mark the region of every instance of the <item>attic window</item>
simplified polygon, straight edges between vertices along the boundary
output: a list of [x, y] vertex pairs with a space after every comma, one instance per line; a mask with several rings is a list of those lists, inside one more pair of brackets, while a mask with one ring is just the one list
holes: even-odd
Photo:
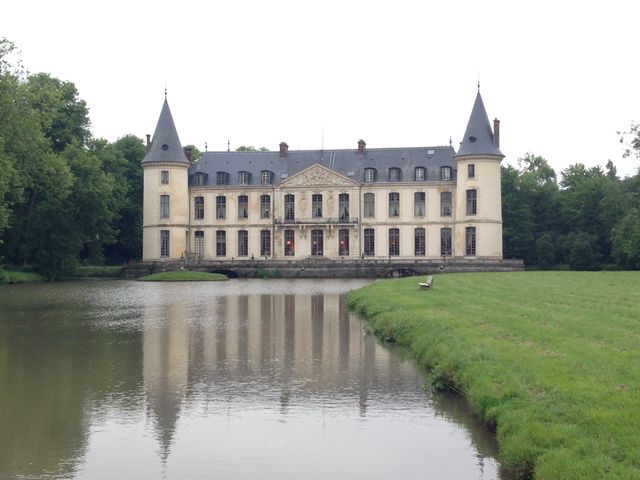
[[246, 185], [250, 184], [250, 173], [246, 171], [240, 171], [238, 174], [238, 183], [241, 185]]
[[261, 184], [266, 185], [273, 183], [272, 182], [272, 172], [270, 171], [265, 170], [261, 171]]
[[395, 182], [396, 181], [400, 181], [400, 176], [401, 178], [400, 172], [401, 172], [400, 168], [395, 167], [391, 167], [390, 169], [389, 167], [389, 181]]
[[365, 168], [364, 173], [364, 181], [368, 183], [373, 182], [375, 181], [376, 175], [376, 170], [373, 168]]
[[169, 148], [170, 147], [166, 144], [163, 144], [161, 148], [162, 148], [163, 151], [167, 151]]
[[201, 172], [199, 172], [195, 174], [195, 185], [198, 186], [202, 186], [205, 184], [206, 174]]
[[218, 171], [217, 173], [216, 171], [216, 184], [219, 185], [225, 185], [229, 183], [228, 178], [229, 180], [229, 174], [226, 172], [222, 171]]
[[475, 143], [477, 139], [475, 136], [471, 136], [470, 135], [469, 140], [471, 143]]

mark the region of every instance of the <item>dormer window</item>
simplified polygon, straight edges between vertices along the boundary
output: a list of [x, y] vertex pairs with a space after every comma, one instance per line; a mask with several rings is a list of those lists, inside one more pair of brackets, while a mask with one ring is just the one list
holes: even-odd
[[389, 181], [394, 182], [400, 181], [401, 177], [401, 172], [400, 168], [394, 167], [390, 168], [389, 169]]
[[216, 174], [216, 184], [219, 185], [227, 185], [229, 182], [229, 174], [228, 172], [218, 171]]
[[415, 170], [415, 181], [424, 181], [426, 177], [426, 171], [425, 167], [416, 167]]
[[250, 183], [250, 176], [251, 178], [250, 172], [244, 171], [240, 171], [238, 174], [238, 184], [241, 185], [249, 185]]
[[376, 169], [374, 168], [365, 168], [364, 173], [364, 180], [366, 183], [370, 183], [375, 181], [376, 179]]
[[195, 174], [195, 180], [194, 182], [196, 186], [204, 186], [205, 184], [206, 178], [206, 174], [201, 172], [199, 172]]
[[451, 167], [445, 166], [447, 167], [441, 167], [441, 180], [444, 181], [450, 181], [452, 178], [452, 171]]
[[261, 184], [266, 185], [272, 184], [273, 172], [269, 171], [263, 171], [265, 170], [261, 171]]

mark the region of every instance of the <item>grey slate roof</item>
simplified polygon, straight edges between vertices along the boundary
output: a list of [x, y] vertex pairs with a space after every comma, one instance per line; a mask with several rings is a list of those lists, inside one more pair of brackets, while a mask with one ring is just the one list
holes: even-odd
[[190, 164], [185, 155], [179, 139], [167, 100], [165, 99], [155, 131], [150, 148], [141, 163], [160, 162], [169, 162]]
[[504, 157], [504, 156], [495, 144], [493, 132], [479, 91], [478, 91], [468, 124], [459, 150], [456, 156], [471, 155], [492, 155]]
[[229, 185], [238, 185], [238, 172], [243, 171], [249, 172], [251, 176], [249, 185], [261, 185], [261, 171], [270, 171], [274, 173], [273, 184], [278, 184], [297, 173], [315, 164], [320, 164], [341, 174], [358, 183], [364, 183], [364, 169], [371, 166], [377, 170], [376, 183], [389, 181], [389, 168], [396, 167], [401, 169], [401, 181], [414, 181], [415, 168], [419, 166], [426, 168], [426, 181], [440, 180], [440, 169], [444, 166], [451, 167], [453, 180], [455, 180], [456, 163], [454, 159], [455, 151], [450, 145], [436, 147], [422, 147], [366, 149], [364, 155], [358, 153], [357, 149], [323, 150], [289, 150], [286, 157], [280, 158], [279, 151], [269, 152], [206, 152], [201, 159], [189, 169], [189, 186], [195, 185], [195, 174], [199, 172], [207, 174], [204, 186], [216, 186], [216, 175], [219, 170], [229, 173]]

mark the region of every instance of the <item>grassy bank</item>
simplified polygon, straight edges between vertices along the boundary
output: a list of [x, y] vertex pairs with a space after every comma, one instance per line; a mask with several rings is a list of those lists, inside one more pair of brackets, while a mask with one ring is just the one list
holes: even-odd
[[137, 280], [142, 281], [175, 282], [196, 281], [220, 281], [229, 280], [226, 276], [221, 274], [193, 271], [188, 271], [177, 271], [157, 273], [141, 277]]
[[33, 272], [27, 272], [12, 270], [4, 270], [0, 269], [0, 284], [4, 283], [7, 284], [28, 283], [35, 282], [41, 282], [45, 280], [43, 276]]
[[433, 290], [418, 290], [418, 277], [378, 282], [348, 294], [350, 306], [368, 318], [371, 330], [379, 337], [406, 345], [421, 365], [431, 370], [434, 386], [457, 389], [466, 396], [474, 410], [491, 426], [497, 426], [503, 462], [524, 477], [532, 475], [539, 479], [640, 478], [640, 272], [520, 272], [513, 273], [453, 274], [436, 276]]

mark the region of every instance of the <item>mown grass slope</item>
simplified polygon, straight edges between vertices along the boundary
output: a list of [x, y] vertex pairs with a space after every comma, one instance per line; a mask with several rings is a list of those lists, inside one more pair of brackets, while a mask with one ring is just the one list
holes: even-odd
[[406, 345], [421, 365], [431, 370], [434, 386], [459, 390], [489, 426], [497, 426], [502, 461], [524, 478], [531, 476], [539, 479], [640, 478], [640, 272], [518, 272], [436, 275], [433, 290], [419, 290], [417, 281], [425, 281], [423, 277], [378, 282], [348, 294], [350, 306], [368, 318], [371, 330], [380, 337]]
[[228, 280], [228, 278], [223, 274], [183, 270], [185, 271], [180, 271], [162, 272], [149, 275], [138, 278], [139, 281], [177, 282], [194, 281], [219, 281]]

